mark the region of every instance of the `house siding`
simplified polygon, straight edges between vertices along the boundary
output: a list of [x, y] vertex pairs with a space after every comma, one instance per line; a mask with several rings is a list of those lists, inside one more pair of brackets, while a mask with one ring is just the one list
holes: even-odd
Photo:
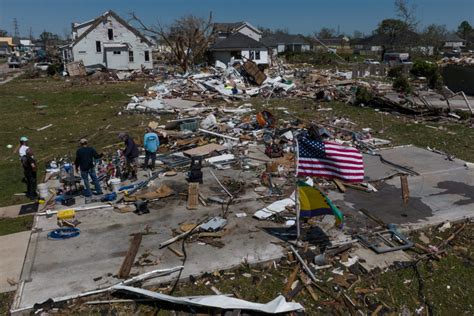
[[250, 59], [250, 51], [260, 51], [260, 59], [253, 59], [253, 61], [257, 64], [269, 64], [268, 51], [265, 49], [250, 49], [246, 50], [242, 50], [242, 57], [249, 59]]
[[[74, 61], [82, 60], [85, 66], [101, 64], [110, 69], [123, 70], [128, 70], [141, 69], [142, 65], [148, 69], [152, 69], [152, 64], [151, 47], [114, 18], [110, 15], [105, 22], [101, 23], [77, 43], [72, 48], [73, 57]], [[121, 44], [123, 43], [127, 44], [128, 48], [118, 48], [104, 47], [104, 44]], [[129, 62], [129, 57], [128, 50], [132, 50], [134, 58], [133, 62]], [[96, 41], [101, 41], [101, 52], [96, 51]], [[113, 39], [109, 41], [108, 29], [113, 29]], [[145, 51], [149, 51], [149, 61], [145, 61]], [[114, 54], [113, 51], [120, 51], [120, 54]]]

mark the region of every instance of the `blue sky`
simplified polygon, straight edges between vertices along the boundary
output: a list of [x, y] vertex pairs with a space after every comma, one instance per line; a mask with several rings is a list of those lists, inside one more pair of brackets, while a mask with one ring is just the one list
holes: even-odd
[[[205, 16], [212, 10], [216, 22], [248, 21], [256, 26], [260, 25], [274, 29], [285, 28], [294, 33], [309, 34], [323, 27], [330, 27], [350, 35], [355, 29], [369, 34], [383, 18], [395, 17], [393, 0], [229, 0], [83, 0], [75, 1], [69, 0], [0, 0], [0, 28], [13, 32], [13, 17], [18, 20], [20, 35], [28, 37], [31, 26], [34, 36], [38, 36], [44, 29], [62, 36], [69, 31], [71, 22], [79, 22], [91, 19], [111, 8], [124, 18], [128, 17], [130, 12], [134, 12], [149, 24], [158, 20], [167, 24], [177, 17], [189, 14]], [[466, 20], [474, 26], [474, 0], [413, 0], [417, 6], [416, 15], [423, 26], [433, 23], [444, 24], [450, 29], [455, 29], [461, 21]]]

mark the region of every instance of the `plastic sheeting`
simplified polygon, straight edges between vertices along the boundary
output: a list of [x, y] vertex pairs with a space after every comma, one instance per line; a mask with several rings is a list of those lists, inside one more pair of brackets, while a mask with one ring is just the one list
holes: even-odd
[[113, 287], [116, 290], [121, 290], [130, 292], [170, 303], [191, 306], [217, 308], [227, 310], [235, 309], [256, 311], [260, 312], [273, 314], [304, 310], [303, 306], [298, 303], [292, 302], [287, 302], [281, 294], [273, 300], [265, 304], [251, 302], [223, 295], [191, 296], [193, 297], [176, 297], [163, 294], [143, 289], [128, 286], [118, 285]]

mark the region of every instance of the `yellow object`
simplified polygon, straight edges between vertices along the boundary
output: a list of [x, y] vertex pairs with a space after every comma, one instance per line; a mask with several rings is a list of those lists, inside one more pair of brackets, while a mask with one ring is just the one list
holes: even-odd
[[39, 199], [38, 202], [40, 204], [45, 204], [45, 200], [41, 199]]
[[62, 210], [58, 211], [57, 215], [57, 219], [59, 220], [63, 220], [72, 219], [75, 217], [75, 210], [71, 209], [67, 209], [69, 210]]

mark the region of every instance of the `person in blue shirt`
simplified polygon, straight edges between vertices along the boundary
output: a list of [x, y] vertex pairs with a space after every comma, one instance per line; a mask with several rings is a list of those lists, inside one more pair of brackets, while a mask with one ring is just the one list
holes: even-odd
[[144, 144], [145, 154], [144, 169], [147, 169], [149, 166], [149, 161], [151, 158], [151, 170], [154, 170], [156, 158], [156, 154], [160, 144], [158, 135], [149, 127], [146, 127], [146, 132], [144, 136]]

